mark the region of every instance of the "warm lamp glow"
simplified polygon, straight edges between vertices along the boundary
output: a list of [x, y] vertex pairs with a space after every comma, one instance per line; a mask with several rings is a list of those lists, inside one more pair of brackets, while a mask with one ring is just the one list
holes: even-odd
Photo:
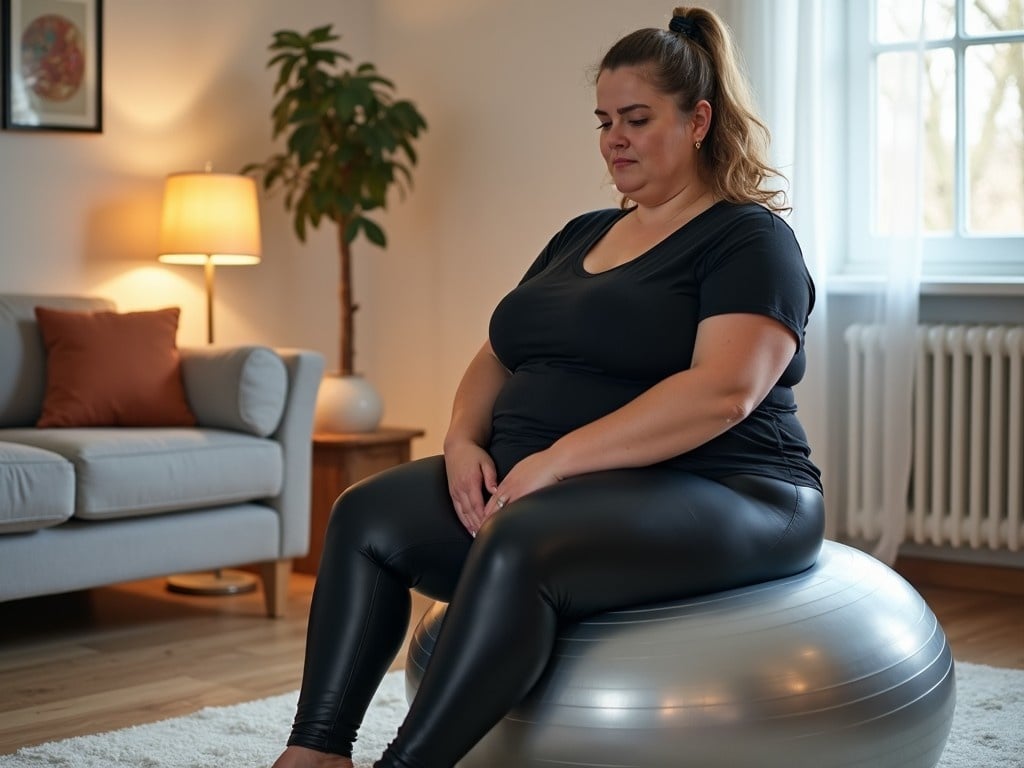
[[256, 183], [252, 178], [238, 175], [203, 172], [199, 173], [179, 173], [168, 175], [165, 184], [159, 254], [159, 260], [165, 263], [202, 265], [211, 260], [215, 265], [242, 265], [259, 263], [261, 254], [260, 229]]
[[214, 266], [256, 265], [260, 261], [261, 249], [260, 226], [256, 182], [250, 177], [206, 171], [170, 174], [165, 180], [164, 195], [158, 260], [164, 263], [205, 266], [208, 342], [213, 343]]

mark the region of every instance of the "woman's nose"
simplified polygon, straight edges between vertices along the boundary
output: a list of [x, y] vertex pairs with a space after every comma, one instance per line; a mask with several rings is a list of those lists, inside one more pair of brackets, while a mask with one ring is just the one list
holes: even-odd
[[614, 149], [618, 149], [624, 147], [627, 143], [625, 135], [620, 129], [614, 126], [611, 126], [606, 133], [605, 140], [609, 148]]

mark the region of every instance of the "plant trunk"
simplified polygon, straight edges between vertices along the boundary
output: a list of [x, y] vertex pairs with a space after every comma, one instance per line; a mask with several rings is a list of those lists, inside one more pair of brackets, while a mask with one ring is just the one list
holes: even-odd
[[339, 283], [339, 329], [340, 333], [339, 344], [339, 375], [348, 376], [354, 374], [354, 316], [357, 306], [353, 304], [351, 278], [351, 256], [350, 243], [345, 240], [344, 234], [348, 221], [341, 220], [338, 229], [340, 262]]

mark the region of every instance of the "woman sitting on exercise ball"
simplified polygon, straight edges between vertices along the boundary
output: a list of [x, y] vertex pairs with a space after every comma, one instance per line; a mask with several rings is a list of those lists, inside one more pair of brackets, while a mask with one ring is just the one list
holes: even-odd
[[456, 392], [443, 454], [390, 469], [345, 490], [333, 509], [311, 609], [302, 689], [291, 737], [275, 768], [350, 766], [353, 742], [369, 701], [402, 645], [410, 616], [410, 589], [449, 604], [442, 631], [407, 717], [377, 767], [450, 768], [530, 690], [546, 666], [559, 624], [608, 610], [716, 591], [790, 575], [813, 565], [822, 541], [824, 514], [819, 475], [797, 416], [793, 388], [805, 370], [804, 334], [815, 292], [794, 233], [777, 214], [786, 210], [784, 196], [768, 184], [777, 173], [766, 162], [768, 131], [755, 114], [726, 27], [711, 11], [676, 8], [668, 29], [641, 29], [620, 39], [603, 58], [595, 82], [599, 148], [624, 205], [581, 215], [565, 224], [493, 312], [487, 340], [470, 363]]

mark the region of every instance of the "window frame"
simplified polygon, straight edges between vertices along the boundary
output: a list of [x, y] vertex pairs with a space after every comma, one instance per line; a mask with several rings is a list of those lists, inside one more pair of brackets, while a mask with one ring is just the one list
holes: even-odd
[[[918, 42], [880, 43], [874, 41], [876, 2], [865, 3], [855, 0], [843, 4], [847, 68], [847, 112], [849, 119], [845, 142], [847, 146], [845, 167], [848, 183], [847, 211], [850, 232], [849, 247], [839, 271], [852, 277], [869, 277], [883, 271], [878, 254], [885, 252], [882, 243], [884, 237], [873, 232], [875, 201], [873, 197], [876, 111], [876, 56], [888, 52], [917, 50]], [[966, 185], [965, 53], [970, 46], [1005, 43], [1024, 43], [1024, 31], [968, 36], [965, 28], [967, 0], [955, 0], [955, 28], [952, 38], [925, 42], [926, 50], [949, 49], [953, 51], [956, 82], [955, 104], [956, 118], [954, 173], [956, 184], [954, 203], [954, 230], [950, 233], [922, 234], [922, 279], [930, 280], [984, 279], [997, 283], [1004, 279], [1017, 282], [1024, 277], [1024, 235], [994, 235], [969, 233], [966, 229], [969, 190]], [[855, 226], [854, 222], [873, 222], [868, 226]]]

